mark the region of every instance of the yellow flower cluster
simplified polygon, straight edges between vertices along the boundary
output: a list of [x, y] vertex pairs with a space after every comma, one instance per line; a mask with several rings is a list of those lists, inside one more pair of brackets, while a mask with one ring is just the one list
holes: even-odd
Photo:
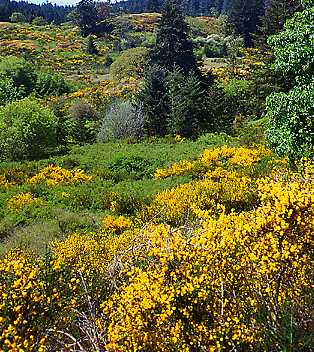
[[172, 164], [169, 168], [163, 169], [157, 169], [154, 175], [155, 179], [160, 179], [176, 175], [181, 175], [191, 171], [195, 168], [200, 167], [223, 166], [227, 163], [228, 165], [235, 166], [248, 167], [253, 165], [260, 161], [263, 158], [272, 154], [272, 152], [263, 146], [260, 146], [256, 148], [234, 147], [223, 146], [219, 148], [210, 150], [206, 149], [199, 157], [197, 161], [191, 162], [185, 160]]
[[63, 317], [76, 306], [76, 279], [66, 275], [60, 270], [53, 270], [49, 267], [49, 263], [42, 259], [35, 259], [19, 251], [10, 252], [3, 260], [0, 260], [0, 350], [5, 351], [22, 352], [26, 351], [33, 352], [42, 352], [46, 351], [46, 330]]
[[163, 191], [155, 196], [148, 210], [148, 218], [157, 218], [163, 221], [179, 225], [196, 217], [200, 211], [208, 211], [212, 214], [219, 213], [221, 209], [221, 206], [229, 211], [232, 209], [240, 209], [247, 203], [251, 203], [257, 196], [255, 183], [250, 177], [244, 176], [236, 171], [227, 171], [220, 167], [212, 171], [208, 171], [203, 179], [180, 185], [174, 188]]
[[12, 197], [8, 200], [7, 205], [8, 209], [12, 210], [13, 211], [19, 211], [23, 210], [26, 207], [32, 205], [39, 205], [43, 204], [43, 201], [39, 198], [34, 197], [32, 194], [28, 193], [21, 193], [17, 195]]
[[[146, 267], [134, 268], [129, 274], [129, 281], [122, 290], [103, 305], [106, 318], [109, 322], [108, 333], [108, 351], [181, 351], [202, 350], [206, 351], [257, 350], [260, 342], [270, 339], [285, 310], [290, 311], [294, 305], [298, 305], [298, 314], [306, 313], [307, 308], [300, 306], [300, 302], [306, 302], [306, 294], [312, 285], [310, 272], [314, 269], [313, 255], [314, 211], [313, 178], [274, 181], [267, 178], [259, 181], [259, 190], [261, 198], [261, 206], [250, 212], [223, 214], [216, 218], [205, 215], [200, 227], [194, 231], [193, 235], [188, 237], [163, 225], [156, 227], [151, 236], [150, 260]], [[264, 313], [264, 325], [259, 322]]]
[[65, 184], [80, 183], [89, 182], [92, 180], [92, 176], [86, 175], [83, 170], [78, 169], [72, 170], [65, 169], [61, 167], [53, 165], [49, 165], [42, 169], [34, 176], [29, 179], [28, 183], [32, 184], [45, 183], [50, 186], [55, 186], [59, 184]]
[[5, 176], [1, 176], [0, 174], [0, 188], [7, 188], [11, 186], [13, 184], [11, 183], [7, 180]]
[[123, 216], [115, 217], [111, 215], [108, 215], [103, 218], [102, 222], [103, 228], [107, 231], [115, 232], [116, 233], [120, 233], [127, 229], [132, 225], [132, 221], [129, 219]]
[[51, 244], [55, 259], [56, 265], [66, 264], [77, 270], [89, 274], [91, 270], [92, 272], [105, 272], [108, 268], [108, 266], [119, 253], [125, 251], [131, 245], [133, 238], [133, 234], [127, 232], [119, 236], [114, 236], [110, 233], [104, 233], [96, 234], [92, 233], [87, 235], [73, 234], [63, 241], [55, 241]]

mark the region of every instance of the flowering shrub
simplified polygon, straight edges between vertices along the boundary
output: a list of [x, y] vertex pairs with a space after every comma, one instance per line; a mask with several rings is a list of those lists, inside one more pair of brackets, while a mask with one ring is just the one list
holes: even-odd
[[127, 249], [132, 241], [132, 234], [126, 234], [119, 236], [113, 236], [110, 234], [101, 233], [99, 234], [93, 234], [85, 235], [73, 234], [63, 241], [56, 241], [52, 243], [52, 247], [56, 262], [57, 263], [70, 265], [73, 269], [78, 270], [88, 276], [95, 271], [98, 273], [103, 273], [107, 270], [109, 265], [118, 253]]
[[59, 184], [67, 184], [78, 183], [89, 182], [92, 180], [92, 176], [86, 175], [83, 170], [78, 169], [74, 170], [69, 170], [53, 165], [49, 165], [42, 169], [34, 176], [30, 178], [28, 182], [31, 184], [45, 183], [50, 186], [55, 186]]
[[124, 230], [128, 229], [132, 224], [131, 220], [123, 216], [115, 217], [111, 215], [108, 215], [104, 217], [102, 221], [103, 227], [106, 230], [111, 231], [117, 233], [121, 232]]
[[204, 179], [177, 186], [177, 187], [164, 191], [156, 195], [148, 211], [151, 217], [159, 218], [163, 221], [179, 224], [183, 223], [194, 218], [199, 210], [206, 210], [215, 213], [221, 211], [217, 208], [217, 204], [222, 204], [229, 211], [234, 208], [239, 210], [246, 205], [251, 207], [256, 193], [256, 189], [251, 178], [242, 175], [235, 171], [231, 172], [218, 167], [216, 170], [207, 173]]
[[173, 164], [166, 169], [157, 169], [154, 175], [155, 179], [160, 179], [175, 175], [178, 176], [192, 171], [195, 169], [202, 167], [209, 168], [213, 166], [217, 166], [221, 167], [226, 165], [233, 166], [249, 167], [257, 163], [263, 158], [267, 156], [271, 156], [272, 152], [263, 146], [257, 148], [233, 147], [224, 146], [219, 148], [211, 150], [207, 149], [200, 155], [197, 161], [191, 162], [184, 160]]
[[15, 251], [7, 255], [0, 263], [0, 349], [3, 351], [46, 351], [47, 341], [47, 328], [53, 328], [56, 324], [65, 322], [66, 317], [70, 310], [76, 307], [78, 298], [76, 294], [77, 280], [75, 276], [71, 277], [70, 272], [60, 267], [54, 267], [47, 261], [40, 259], [35, 259], [28, 255], [19, 251]]
[[7, 180], [5, 176], [0, 176], [0, 188], [7, 188], [13, 184]]
[[14, 196], [8, 200], [7, 205], [8, 209], [12, 210], [17, 212], [22, 210], [26, 207], [30, 205], [40, 205], [42, 204], [42, 200], [33, 196], [32, 194], [28, 193], [21, 193], [15, 196]]
[[[261, 346], [280, 346], [284, 342], [282, 321], [290, 311], [292, 322], [291, 333], [295, 339], [301, 330], [305, 336], [307, 329], [302, 317], [308, 316], [307, 293], [311, 286], [312, 275], [308, 275], [313, 269], [313, 240], [314, 198], [310, 191], [313, 186], [313, 179], [309, 177], [305, 179], [295, 179], [275, 181], [267, 178], [258, 182], [262, 205], [254, 211], [241, 213], [222, 214], [216, 219], [204, 214], [202, 225], [188, 239], [179, 232], [166, 227], [156, 228], [151, 237], [150, 262], [143, 268], [135, 268], [129, 272], [129, 282], [104, 305], [104, 312], [109, 320], [108, 333], [108, 350], [113, 351], [145, 350], [158, 351], [188, 351], [200, 349], [209, 351], [226, 350], [259, 350]], [[299, 345], [304, 346], [306, 339]]]

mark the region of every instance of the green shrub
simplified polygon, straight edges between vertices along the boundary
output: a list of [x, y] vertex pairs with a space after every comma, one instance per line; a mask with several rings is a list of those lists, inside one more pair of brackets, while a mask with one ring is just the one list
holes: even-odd
[[10, 17], [10, 21], [13, 23], [21, 23], [26, 22], [26, 18], [24, 14], [20, 12], [13, 12], [11, 16]]
[[13, 79], [8, 77], [3, 76], [1, 77], [0, 75], [0, 105], [4, 105], [9, 102], [11, 102], [17, 100], [21, 98], [21, 96], [20, 92], [14, 84], [14, 83]]
[[267, 100], [267, 112], [268, 124], [266, 134], [268, 144], [273, 148], [275, 152], [282, 156], [288, 156], [291, 160], [301, 158], [304, 156], [310, 156], [314, 154], [314, 84], [311, 85], [297, 86], [287, 93], [275, 93], [269, 96]]
[[59, 95], [70, 92], [70, 87], [64, 79], [60, 74], [55, 74], [42, 72], [38, 72], [35, 88], [35, 91], [37, 95], [41, 97], [53, 95]]
[[37, 101], [26, 98], [16, 102], [10, 103], [0, 108], [0, 158], [11, 160], [36, 159], [42, 158], [48, 155], [56, 145], [56, 135], [57, 119], [53, 113], [46, 108], [41, 106]]
[[47, 22], [42, 16], [38, 16], [36, 17], [32, 20], [32, 24], [36, 26], [42, 26], [48, 23]]
[[132, 48], [125, 51], [120, 56], [115, 62], [111, 64], [110, 69], [110, 74], [114, 79], [118, 80], [129, 77], [137, 77], [141, 76], [144, 69], [148, 48], [138, 47], [136, 48]]
[[27, 96], [34, 89], [36, 82], [37, 76], [34, 70], [33, 66], [24, 59], [13, 56], [8, 56], [0, 59], [0, 75], [8, 78], [13, 80], [15, 87], [17, 87], [20, 95]]
[[87, 142], [88, 143], [95, 141], [98, 124], [98, 115], [95, 111], [90, 105], [85, 102], [81, 100], [77, 100], [72, 103], [69, 109], [70, 121], [67, 122], [68, 126], [69, 133], [74, 142], [83, 143]]

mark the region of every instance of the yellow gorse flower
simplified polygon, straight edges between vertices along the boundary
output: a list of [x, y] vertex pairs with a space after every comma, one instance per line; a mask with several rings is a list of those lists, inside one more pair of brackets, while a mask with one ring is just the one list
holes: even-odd
[[59, 166], [52, 165], [48, 165], [48, 166], [42, 169], [34, 176], [29, 179], [28, 183], [33, 184], [42, 183], [46, 183], [50, 186], [55, 186], [59, 184], [65, 184], [80, 183], [89, 182], [92, 180], [92, 176], [86, 175], [83, 170], [78, 169], [72, 170], [65, 169]]

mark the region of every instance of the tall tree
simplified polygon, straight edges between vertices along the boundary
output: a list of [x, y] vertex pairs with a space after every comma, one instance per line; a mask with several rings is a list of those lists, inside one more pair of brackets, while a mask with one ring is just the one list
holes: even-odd
[[199, 74], [199, 70], [196, 57], [193, 52], [193, 44], [189, 36], [189, 28], [186, 22], [183, 14], [180, 0], [167, 0], [164, 6], [161, 19], [158, 25], [156, 43], [150, 54], [151, 61], [169, 71], [172, 71], [175, 67], [179, 67], [185, 75], [192, 71], [193, 72]]
[[82, 35], [87, 36], [87, 35], [95, 32], [96, 25], [98, 16], [95, 2], [92, 0], [81, 0], [78, 4], [76, 8], [76, 22], [77, 24], [80, 28]]
[[314, 0], [303, 0], [302, 2], [305, 6], [304, 11], [296, 13], [292, 19], [287, 21], [282, 32], [269, 38], [269, 43], [274, 51], [275, 61], [274, 66], [276, 70], [284, 75], [289, 75], [294, 77], [294, 85], [288, 93], [274, 93], [267, 100], [267, 108], [268, 128], [266, 132], [266, 136], [269, 144], [279, 155], [287, 155], [292, 160], [305, 156], [314, 157], [314, 84], [313, 80], [314, 74], [314, 48], [313, 44], [314, 30]]
[[228, 8], [225, 8], [226, 13], [228, 14], [236, 29], [237, 33], [243, 36], [246, 46], [251, 46], [253, 43], [252, 34], [256, 32], [259, 21], [264, 12], [264, 0], [233, 0], [228, 4]]
[[260, 26], [258, 28], [258, 33], [257, 40], [258, 44], [265, 45], [268, 37], [279, 32], [279, 31], [283, 29], [284, 24], [288, 18], [290, 18], [296, 11], [301, 10], [302, 6], [299, 0], [268, 0], [266, 3], [265, 13], [262, 17]]

